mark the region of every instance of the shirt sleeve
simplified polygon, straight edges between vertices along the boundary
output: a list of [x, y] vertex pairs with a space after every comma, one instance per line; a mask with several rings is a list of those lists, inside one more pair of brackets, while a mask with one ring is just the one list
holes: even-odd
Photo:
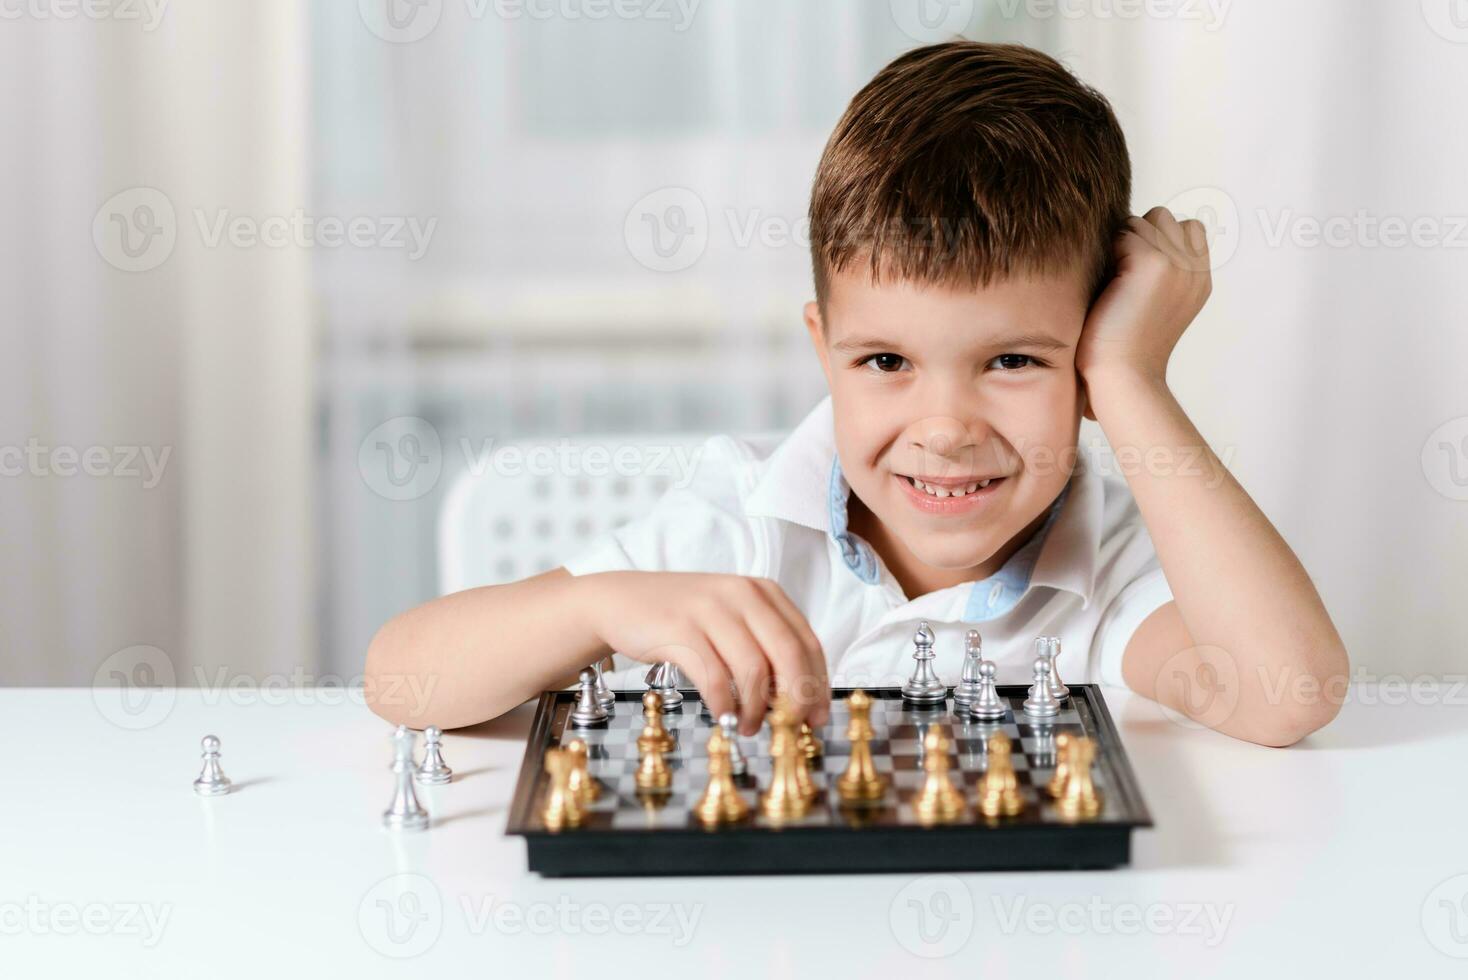
[[[748, 469], [745, 450], [729, 436], [715, 436], [701, 445], [686, 481], [672, 485], [649, 511], [598, 538], [562, 565], [574, 576], [614, 571], [685, 572], [749, 574], [756, 565], [754, 530], [742, 507], [743, 491]], [[606, 679], [612, 688], [638, 688], [647, 665], [616, 653]]]
[[1114, 530], [1103, 543], [1095, 599], [1102, 611], [1092, 640], [1089, 661], [1089, 673], [1105, 685], [1125, 687], [1121, 664], [1126, 646], [1142, 622], [1160, 607], [1174, 599], [1161, 567], [1152, 541], [1128, 490], [1124, 497], [1116, 502], [1125, 508], [1119, 520], [1105, 522]]

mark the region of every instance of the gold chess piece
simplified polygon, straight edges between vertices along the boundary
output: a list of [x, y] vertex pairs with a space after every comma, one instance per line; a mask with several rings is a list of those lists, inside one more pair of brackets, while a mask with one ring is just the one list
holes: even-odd
[[1067, 733], [1059, 733], [1055, 739], [1057, 763], [1055, 771], [1051, 779], [1046, 786], [1047, 793], [1052, 797], [1058, 799], [1063, 793], [1064, 787], [1070, 776], [1070, 747], [1074, 737]]
[[545, 771], [550, 775], [550, 783], [542, 813], [542, 820], [548, 830], [555, 831], [580, 825], [584, 816], [581, 804], [571, 786], [571, 774], [576, 765], [573, 755], [565, 749], [553, 748], [546, 751], [544, 761]]
[[663, 713], [663, 700], [660, 693], [650, 690], [645, 692], [642, 699], [644, 720], [644, 735], [651, 730], [657, 739], [662, 753], [672, 752], [675, 740], [665, 727]]
[[924, 761], [925, 780], [913, 802], [914, 811], [920, 822], [927, 824], [952, 822], [962, 815], [965, 806], [963, 795], [954, 785], [949, 776], [950, 769], [949, 750], [952, 744], [941, 727], [934, 727], [928, 731], [924, 741]]
[[874, 734], [870, 719], [872, 700], [863, 690], [857, 689], [846, 699], [850, 715], [846, 735], [851, 747], [848, 765], [837, 781], [837, 790], [844, 803], [857, 803], [878, 800], [885, 794], [886, 783], [883, 777], [876, 771], [870, 745]]
[[802, 723], [799, 729], [798, 744], [803, 754], [807, 760], [812, 760], [821, 756], [824, 748], [808, 723]]
[[1014, 816], [1022, 812], [1024, 805], [1011, 759], [1012, 745], [1008, 736], [1001, 732], [991, 736], [988, 745], [988, 767], [977, 786], [977, 807], [980, 813], [987, 817]]
[[789, 708], [788, 700], [781, 696], [776, 699], [769, 716], [771, 731], [770, 753], [772, 760], [772, 773], [769, 785], [760, 800], [760, 812], [768, 819], [775, 821], [798, 819], [808, 811], [811, 797], [802, 784], [801, 775], [809, 784], [809, 774], [805, 769], [805, 760], [798, 747], [794, 720]]
[[1068, 746], [1069, 762], [1069, 775], [1056, 802], [1056, 810], [1063, 819], [1070, 822], [1094, 819], [1099, 814], [1101, 807], [1100, 795], [1094, 785], [1091, 770], [1096, 750], [1096, 743], [1088, 737], [1078, 737], [1071, 740]]
[[703, 795], [695, 806], [695, 816], [706, 826], [715, 826], [721, 823], [735, 823], [747, 817], [751, 807], [739, 792], [733, 778], [729, 742], [717, 728], [711, 734], [707, 745], [709, 782]]
[[[638, 767], [635, 773], [635, 784], [638, 790], [648, 793], [662, 793], [667, 791], [671, 782], [671, 773], [664, 756], [664, 740], [666, 733], [661, 724], [660, 709], [652, 713], [645, 713], [645, 725], [636, 743], [640, 754]], [[643, 698], [646, 706], [649, 697], [659, 702], [661, 697], [654, 692], [650, 692]]]
[[563, 747], [572, 755], [573, 765], [570, 776], [570, 788], [580, 803], [584, 806], [596, 801], [601, 795], [601, 785], [589, 775], [589, 749], [582, 739], [572, 739]]

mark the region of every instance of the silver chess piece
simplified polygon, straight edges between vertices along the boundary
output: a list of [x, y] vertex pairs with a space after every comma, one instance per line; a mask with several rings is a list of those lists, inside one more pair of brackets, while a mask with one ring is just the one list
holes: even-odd
[[441, 751], [441, 730], [433, 725], [425, 729], [425, 749], [422, 761], [415, 770], [414, 776], [418, 783], [428, 785], [439, 785], [449, 783], [452, 778], [452, 770], [444, 761]]
[[570, 713], [570, 722], [577, 727], [590, 727], [603, 724], [609, 719], [609, 713], [599, 700], [595, 688], [595, 671], [588, 667], [581, 670], [579, 676], [579, 693], [577, 703]]
[[744, 776], [747, 772], [747, 761], [739, 745], [737, 729], [737, 716], [731, 712], [727, 712], [719, 716], [718, 721], [719, 726], [729, 746], [731, 761], [731, 774], [735, 776]]
[[956, 708], [965, 709], [977, 698], [981, 690], [982, 684], [979, 668], [982, 658], [982, 640], [978, 630], [971, 629], [966, 632], [965, 651], [960, 680], [954, 689], [953, 696]]
[[1045, 653], [1049, 665], [1050, 683], [1052, 692], [1058, 701], [1064, 702], [1070, 695], [1069, 688], [1061, 681], [1057, 665], [1061, 649], [1061, 640], [1059, 636], [1046, 636]]
[[1034, 718], [1049, 718], [1059, 713], [1060, 705], [1050, 686], [1050, 673], [1048, 661], [1043, 657], [1037, 657], [1033, 666], [1033, 682], [1029, 689], [1029, 695], [1023, 704], [1025, 713]]
[[595, 674], [595, 691], [598, 702], [610, 713], [614, 710], [616, 697], [605, 681], [604, 670], [601, 660], [597, 660], [592, 666]]
[[193, 783], [194, 792], [202, 796], [213, 796], [224, 795], [230, 792], [232, 788], [231, 780], [223, 773], [220, 763], [220, 740], [212, 734], [204, 737], [201, 741], [203, 764], [200, 775]]
[[416, 733], [401, 724], [393, 733], [394, 757], [392, 768], [394, 775], [394, 793], [390, 805], [382, 814], [383, 826], [393, 830], [422, 830], [428, 826], [429, 815], [417, 798], [413, 783], [413, 760], [416, 738]]
[[662, 699], [662, 710], [666, 713], [671, 712], [680, 707], [684, 699], [679, 687], [680, 679], [678, 669], [673, 663], [664, 661], [656, 664], [648, 671], [645, 679], [649, 688], [659, 693]]
[[933, 651], [934, 635], [926, 621], [921, 621], [914, 637], [915, 650], [913, 654], [914, 666], [912, 675], [902, 687], [901, 692], [904, 700], [921, 705], [935, 705], [944, 703], [948, 690], [932, 668], [935, 655]]
[[966, 707], [967, 714], [981, 720], [991, 721], [1003, 718], [1007, 712], [1007, 706], [998, 694], [995, 680], [997, 668], [993, 661], [981, 660], [978, 665], [978, 669], [980, 680], [979, 693]]

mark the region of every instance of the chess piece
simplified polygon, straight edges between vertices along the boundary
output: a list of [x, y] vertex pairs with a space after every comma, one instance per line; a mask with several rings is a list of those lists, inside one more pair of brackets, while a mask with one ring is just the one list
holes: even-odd
[[795, 724], [785, 697], [779, 696], [769, 716], [771, 732], [770, 752], [772, 760], [772, 773], [769, 785], [760, 800], [760, 811], [767, 819], [776, 822], [798, 819], [808, 811], [811, 799], [802, 788], [799, 773], [804, 767], [805, 760], [796, 743]]
[[850, 757], [846, 768], [837, 781], [837, 791], [844, 803], [853, 804], [881, 799], [886, 791], [885, 779], [876, 771], [870, 744], [874, 734], [870, 720], [871, 698], [863, 690], [857, 689], [847, 699], [850, 716], [846, 732], [850, 747]]
[[715, 826], [722, 823], [734, 823], [744, 819], [750, 812], [750, 805], [740, 794], [734, 781], [731, 767], [729, 743], [721, 731], [716, 729], [711, 734], [707, 744], [709, 781], [704, 793], [694, 808], [694, 814], [704, 826]]
[[1057, 665], [1061, 649], [1061, 640], [1059, 636], [1047, 636], [1046, 641], [1046, 657], [1049, 665], [1050, 685], [1052, 692], [1057, 700], [1062, 702], [1069, 698], [1070, 693], [1069, 688], [1061, 681]]
[[913, 800], [914, 812], [921, 823], [927, 824], [952, 822], [962, 815], [964, 808], [963, 796], [950, 779], [949, 739], [941, 727], [935, 726], [926, 736], [925, 757], [923, 767], [925, 774], [923, 785]]
[[799, 729], [797, 740], [801, 750], [807, 760], [813, 760], [821, 756], [824, 748], [808, 723], [802, 723]]
[[399, 725], [392, 736], [395, 756], [392, 768], [395, 786], [393, 797], [389, 806], [382, 815], [383, 824], [391, 830], [422, 830], [429, 824], [429, 814], [421, 805], [414, 790], [413, 763], [416, 734], [405, 726]]
[[423, 759], [415, 771], [415, 778], [418, 783], [428, 785], [439, 785], [449, 783], [452, 778], [452, 770], [445, 763], [441, 753], [441, 729], [430, 725], [425, 731], [425, 749]]
[[603, 662], [599, 659], [592, 665], [595, 676], [595, 691], [597, 700], [609, 713], [613, 712], [617, 698], [605, 681]]
[[955, 708], [966, 711], [979, 696], [982, 690], [982, 678], [980, 672], [980, 666], [982, 662], [982, 639], [978, 630], [971, 629], [966, 632], [964, 657], [959, 684], [955, 686], [953, 694]]
[[582, 739], [572, 739], [563, 746], [572, 757], [572, 765], [569, 780], [569, 788], [580, 804], [584, 807], [596, 801], [601, 795], [601, 786], [589, 773], [589, 749]]
[[1076, 822], [1093, 819], [1099, 814], [1101, 807], [1100, 796], [1094, 785], [1091, 770], [1097, 745], [1090, 737], [1079, 736], [1068, 740], [1067, 778], [1056, 801], [1056, 811], [1062, 819], [1068, 822]]
[[1058, 799], [1062, 794], [1064, 787], [1070, 776], [1070, 763], [1071, 759], [1069, 750], [1072, 737], [1069, 733], [1060, 733], [1055, 738], [1057, 757], [1057, 764], [1051, 779], [1047, 784], [1046, 791], [1052, 797]]
[[978, 665], [979, 679], [979, 689], [975, 697], [965, 708], [965, 713], [974, 718], [991, 721], [1001, 719], [1007, 714], [1007, 706], [998, 694], [995, 679], [997, 668], [993, 661], [981, 660]]
[[913, 673], [901, 690], [904, 700], [920, 706], [929, 706], [942, 704], [946, 700], [947, 688], [934, 672], [933, 663], [935, 656], [933, 651], [934, 635], [926, 621], [921, 621], [915, 634], [913, 659], [914, 663]]
[[655, 737], [662, 753], [671, 752], [675, 745], [673, 737], [664, 724], [661, 697], [656, 691], [648, 690], [643, 696], [644, 735], [651, 731]]
[[194, 792], [202, 796], [215, 796], [228, 794], [232, 788], [232, 781], [223, 773], [220, 763], [220, 740], [212, 734], [204, 737], [201, 741], [203, 763], [201, 773], [193, 783]]
[[683, 701], [683, 696], [679, 688], [679, 670], [673, 663], [664, 661], [654, 665], [646, 674], [646, 684], [661, 697], [662, 711], [669, 712], [677, 710]]
[[1029, 695], [1023, 704], [1025, 713], [1034, 718], [1048, 718], [1059, 714], [1060, 705], [1050, 688], [1050, 671], [1048, 661], [1043, 657], [1038, 657], [1033, 664], [1033, 682], [1029, 689]]
[[991, 736], [988, 746], [988, 766], [977, 787], [977, 807], [980, 813], [989, 818], [1018, 815], [1023, 809], [1023, 799], [1018, 788], [1018, 782], [1011, 759], [1012, 746], [1009, 738], [1001, 732]]
[[736, 715], [731, 712], [722, 714], [718, 719], [718, 724], [728, 746], [731, 764], [730, 769], [732, 775], [736, 777], [744, 777], [748, 772], [747, 761], [739, 745], [737, 731], [738, 720]]
[[577, 703], [570, 713], [570, 722], [577, 727], [590, 727], [606, 723], [609, 717], [608, 711], [598, 698], [596, 688], [595, 671], [589, 667], [581, 670], [579, 674], [579, 682], [580, 688]]
[[638, 767], [635, 774], [635, 784], [639, 791], [646, 793], [662, 793], [667, 791], [671, 783], [671, 774], [665, 759], [667, 732], [662, 726], [662, 716], [656, 701], [658, 695], [653, 690], [644, 694], [644, 709], [645, 725], [636, 743], [640, 754]]
[[551, 779], [542, 813], [542, 821], [548, 830], [554, 831], [579, 826], [585, 817], [582, 804], [572, 786], [572, 777], [576, 764], [573, 754], [564, 748], [546, 749], [544, 759], [545, 770]]

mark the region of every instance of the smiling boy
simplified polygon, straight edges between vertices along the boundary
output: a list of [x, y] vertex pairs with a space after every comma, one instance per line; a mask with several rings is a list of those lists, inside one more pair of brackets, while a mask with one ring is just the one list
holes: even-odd
[[[1130, 217], [1130, 165], [1124, 137], [1108, 102], [1048, 56], [1020, 46], [956, 42], [917, 49], [895, 59], [855, 96], [828, 142], [817, 171], [810, 208], [815, 295], [803, 316], [831, 394], [777, 447], [721, 436], [705, 444], [694, 480], [562, 567], [524, 581], [448, 595], [400, 615], [381, 629], [368, 652], [368, 694], [405, 675], [433, 694], [414, 706], [373, 698], [374, 710], [398, 723], [452, 727], [491, 718], [609, 654], [627, 682], [643, 662], [674, 661], [717, 713], [737, 708], [744, 733], [756, 730], [775, 688], [792, 694], [802, 718], [827, 719], [831, 686], [901, 682], [917, 621], [928, 620], [937, 636], [937, 673], [956, 681], [965, 630], [976, 626], [1004, 681], [1025, 679], [1035, 634], [1059, 635], [1063, 676], [1123, 685], [1222, 732], [1267, 745], [1288, 745], [1331, 720], [1339, 701], [1279, 698], [1280, 690], [1338, 690], [1349, 665], [1339, 636], [1301, 563], [1193, 427], [1165, 381], [1170, 353], [1212, 289], [1204, 228], [1159, 208]], [[1118, 466], [1076, 446], [1081, 416], [1097, 419]]]

